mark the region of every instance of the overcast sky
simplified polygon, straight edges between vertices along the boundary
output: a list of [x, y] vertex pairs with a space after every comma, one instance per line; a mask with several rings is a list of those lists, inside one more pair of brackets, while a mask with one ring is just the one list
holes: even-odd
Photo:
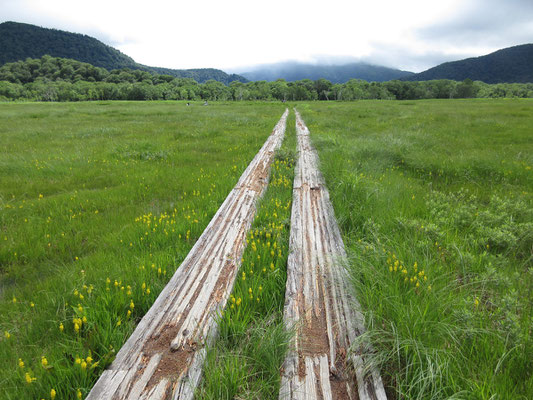
[[402, 1], [368, 0], [273, 0], [267, 1], [233, 0], [0, 0], [0, 22], [9, 21], [23, 22], [90, 35], [120, 50], [138, 62], [146, 65], [172, 68], [196, 68], [209, 67], [244, 72], [252, 65], [290, 60], [305, 61], [325, 60], [339, 63], [344, 61], [359, 60], [419, 72], [442, 62], [483, 55], [504, 47], [533, 42], [533, 0], [406, 0]]

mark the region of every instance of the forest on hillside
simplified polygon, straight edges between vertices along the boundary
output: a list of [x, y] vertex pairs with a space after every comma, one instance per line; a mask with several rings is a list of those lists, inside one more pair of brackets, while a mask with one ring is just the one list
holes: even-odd
[[0, 68], [0, 100], [53, 101], [122, 100], [275, 100], [331, 100], [344, 101], [364, 99], [411, 100], [417, 99], [470, 98], [533, 97], [533, 83], [519, 84], [488, 84], [478, 81], [465, 80], [460, 82], [449, 80], [438, 80], [415, 82], [394, 80], [386, 82], [368, 82], [356, 79], [340, 84], [334, 84], [325, 79], [312, 80], [306, 79], [293, 82], [287, 82], [281, 79], [273, 82], [257, 81], [244, 83], [235, 80], [228, 85], [211, 79], [201, 84], [192, 78], [177, 78], [170, 75], [153, 73], [136, 69], [123, 68], [110, 71], [74, 60], [44, 56], [39, 59], [32, 59], [6, 64]]
[[[211, 68], [189, 69], [175, 69], [146, 66], [135, 62], [132, 58], [92, 37], [85, 35], [53, 29], [43, 28], [29, 24], [10, 22], [0, 23], [0, 65], [8, 63], [21, 63], [23, 68], [28, 59], [38, 59], [44, 56], [48, 64], [51, 59], [70, 59], [96, 67], [104, 68], [109, 71], [123, 68], [146, 71], [153, 73], [170, 75], [174, 77], [191, 78], [199, 82], [204, 82], [213, 79], [227, 84], [235, 80], [246, 82], [244, 77], [233, 74], [228, 74], [218, 69]], [[68, 81], [69, 70], [66, 65], [67, 70], [62, 71]], [[65, 61], [60, 64], [72, 64], [71, 62]], [[31, 62], [29, 67], [34, 67], [35, 62]], [[98, 75], [93, 78], [98, 79]], [[26, 83], [23, 79], [22, 83]]]
[[53, 29], [43, 28], [29, 24], [10, 22], [5, 22], [0, 25], [0, 47], [2, 51], [0, 55], [0, 65], [9, 62], [31, 58], [38, 58], [45, 54], [50, 54], [56, 57], [72, 58], [108, 69], [127, 67], [132, 68], [136, 67], [135, 61], [126, 55], [90, 36]]
[[488, 83], [505, 83], [503, 82], [527, 83], [533, 81], [533, 44], [526, 44], [499, 50], [495, 52], [484, 56], [471, 58], [452, 62], [447, 62], [420, 73], [400, 78], [403, 80], [422, 81], [438, 79], [445, 79], [462, 80], [475, 77], [475, 79]]

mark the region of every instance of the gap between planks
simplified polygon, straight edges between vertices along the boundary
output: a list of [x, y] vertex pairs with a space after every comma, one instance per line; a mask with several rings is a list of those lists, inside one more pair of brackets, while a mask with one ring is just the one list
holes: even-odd
[[87, 400], [126, 399], [177, 400], [192, 399], [201, 377], [206, 348], [217, 334], [217, 317], [224, 308], [232, 289], [240, 265], [246, 237], [256, 212], [256, 203], [267, 187], [272, 161], [284, 138], [288, 109], [286, 109], [270, 136], [252, 161], [176, 272], [118, 353], [113, 363], [101, 376], [88, 395]]
[[346, 268], [347, 258], [341, 235], [323, 178], [320, 172], [318, 155], [311, 145], [308, 130], [296, 109], [298, 156], [294, 180], [284, 317], [286, 328], [296, 331], [282, 369], [282, 377], [279, 399], [286, 400], [340, 399], [385, 400], [386, 396], [379, 371], [367, 363], [361, 349], [350, 349], [356, 337], [364, 332], [364, 319], [352, 290]]

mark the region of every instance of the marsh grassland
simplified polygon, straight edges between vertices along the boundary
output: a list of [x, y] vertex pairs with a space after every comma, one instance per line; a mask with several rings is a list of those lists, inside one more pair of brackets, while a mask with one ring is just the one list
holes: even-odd
[[[350, 257], [350, 273], [369, 328], [359, 341], [373, 344], [373, 361], [379, 366], [390, 399], [533, 399], [533, 305], [533, 100], [461, 100], [316, 102], [294, 104], [309, 127]], [[0, 398], [82, 399], [87, 393], [163, 288], [278, 121], [286, 106], [278, 103], [214, 103], [207, 107], [176, 102], [94, 102], [86, 103], [0, 103]], [[207, 352], [204, 378], [198, 399], [278, 398], [279, 371], [291, 332], [286, 332], [282, 324], [295, 152], [294, 113], [290, 114], [285, 141], [272, 167], [271, 180], [249, 235], [242, 266], [226, 309], [219, 317], [219, 335]]]

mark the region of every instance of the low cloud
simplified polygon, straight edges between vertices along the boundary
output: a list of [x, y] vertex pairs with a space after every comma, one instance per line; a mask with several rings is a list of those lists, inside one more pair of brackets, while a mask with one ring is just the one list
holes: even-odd
[[430, 42], [441, 45], [460, 47], [486, 47], [498, 48], [533, 42], [533, 0], [472, 0], [466, 3], [458, 10], [457, 14], [447, 20], [441, 21], [415, 31], [415, 37], [424, 42]]

